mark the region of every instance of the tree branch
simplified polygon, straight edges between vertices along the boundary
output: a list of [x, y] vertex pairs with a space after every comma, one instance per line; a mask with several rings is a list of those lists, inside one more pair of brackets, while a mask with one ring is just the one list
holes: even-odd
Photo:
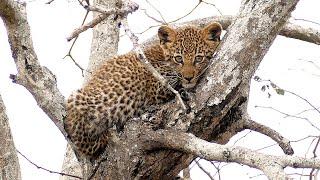
[[101, 13], [100, 15], [96, 17], [91, 21], [74, 30], [71, 34], [71, 35], [67, 37], [68, 42], [69, 41], [76, 37], [81, 33], [85, 31], [90, 28], [92, 28], [107, 18], [111, 15], [117, 15], [120, 17], [126, 17], [128, 14], [133, 12], [137, 10], [139, 6], [137, 4], [130, 1], [129, 1], [125, 3], [124, 4], [123, 8], [118, 10], [116, 9], [112, 9], [106, 10], [98, 6], [86, 6], [85, 9], [89, 11], [95, 11]]
[[290, 141], [282, 136], [276, 131], [268, 127], [258, 123], [249, 119], [246, 119], [244, 123], [244, 128], [252, 130], [263, 134], [269, 137], [275, 141], [282, 149], [285, 154], [290, 155], [294, 154], [293, 148], [291, 147], [290, 142]]
[[0, 96], [0, 148], [0, 178], [3, 179], [8, 179], [21, 180], [21, 174], [20, 169], [19, 162], [15, 148], [8, 120], [6, 113], [5, 105], [4, 104], [1, 95]]
[[11, 48], [13, 58], [15, 62], [18, 73], [17, 75], [9, 75], [12, 81], [25, 87], [33, 96], [37, 102], [38, 106], [46, 113], [55, 124], [64, 136], [67, 138], [67, 134], [64, 130], [62, 121], [66, 115], [65, 106], [65, 99], [57, 87], [56, 78], [48, 68], [40, 65], [32, 43], [29, 25], [27, 21], [26, 4], [18, 1], [10, 0], [2, 0], [0, 3], [0, 15], [3, 20], [8, 33], [8, 37]]
[[81, 177], [77, 176], [64, 173], [51, 170], [48, 169], [38, 165], [32, 161], [18, 150], [17, 151], [23, 158], [36, 167], [36, 168], [41, 169], [50, 173], [54, 174], [58, 174], [62, 176], [66, 176], [75, 178], [76, 179], [82, 179]]
[[229, 162], [234, 162], [245, 165], [262, 170], [268, 177], [270, 179], [284, 179], [285, 175], [283, 169], [283, 168], [287, 167], [300, 168], [313, 168], [320, 169], [320, 159], [311, 159], [300, 157], [295, 157], [286, 155], [280, 156], [267, 155], [262, 153], [257, 152], [246, 148], [240, 147], [234, 147], [212, 143], [206, 141], [196, 137], [194, 135], [186, 133], [174, 131], [159, 130], [157, 131], [147, 131], [142, 137], [142, 139], [145, 139], [146, 143], [156, 144], [161, 147], [181, 151], [195, 155], [210, 161]]
[[[290, 38], [296, 39], [312, 43], [319, 45], [320, 43], [320, 30], [301, 26], [293, 23], [294, 22], [287, 22], [280, 31], [279, 34], [280, 35]], [[223, 29], [227, 29], [232, 23], [236, 18], [237, 17], [231, 16], [212, 16], [214, 17], [209, 17], [195, 20], [186, 22], [181, 24], [200, 24], [203, 26], [208, 23], [212, 21], [218, 21], [223, 27]]]

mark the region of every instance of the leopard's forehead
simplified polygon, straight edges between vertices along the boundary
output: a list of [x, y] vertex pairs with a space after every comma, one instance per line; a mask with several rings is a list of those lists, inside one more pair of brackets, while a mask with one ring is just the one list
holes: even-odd
[[181, 53], [189, 53], [196, 52], [198, 48], [198, 47], [203, 45], [203, 39], [202, 34], [200, 29], [193, 27], [185, 27], [178, 30], [176, 36], [176, 44], [179, 48], [180, 47], [184, 49], [180, 49]]

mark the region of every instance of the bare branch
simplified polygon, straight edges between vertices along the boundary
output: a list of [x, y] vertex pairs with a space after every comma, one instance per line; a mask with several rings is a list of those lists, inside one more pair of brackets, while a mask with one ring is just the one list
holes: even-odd
[[138, 5], [130, 1], [130, 3], [126, 3], [123, 7], [124, 8], [119, 10], [115, 9], [106, 10], [100, 7], [96, 6], [86, 6], [86, 10], [100, 12], [101, 14], [88, 23], [87, 23], [76, 29], [75, 29], [67, 39], [69, 41], [76, 37], [81, 33], [85, 31], [90, 28], [92, 28], [102, 21], [104, 20], [111, 15], [118, 15], [122, 17], [124, 17], [138, 9]]
[[144, 65], [161, 84], [165, 87], [169, 89], [170, 91], [174, 93], [178, 100], [184, 110], [187, 110], [187, 108], [182, 99], [178, 91], [175, 90], [168, 82], [168, 80], [163, 77], [151, 64], [147, 59], [143, 51], [138, 43], [138, 37], [132, 33], [128, 26], [127, 20], [125, 17], [124, 20], [123, 19], [122, 24], [127, 35], [129, 37], [133, 44], [134, 48], [134, 50], [137, 54], [139, 59]]
[[261, 108], [270, 109], [275, 111], [281, 114], [285, 115], [285, 118], [289, 117], [293, 117], [294, 118], [306, 120], [310, 125], [319, 131], [320, 131], [320, 128], [318, 127], [309, 120], [308, 118], [295, 115], [292, 115], [285, 112], [283, 112], [279, 110], [272, 107], [266, 106], [260, 106], [256, 105], [255, 108]]
[[209, 2], [207, 2], [203, 0], [201, 0], [201, 2], [206, 4], [209, 5], [213, 6], [218, 12], [220, 15], [223, 15], [221, 11], [220, 12], [219, 8], [216, 8], [218, 7], [214, 4]]
[[154, 17], [152, 17], [152, 16], [148, 14], [146, 9], [141, 9], [147, 17], [153, 20], [158, 23], [163, 24], [167, 24], [163, 21], [159, 20]]
[[315, 24], [320, 26], [320, 23], [314, 21], [301, 18], [293, 18], [294, 20], [299, 21], [303, 21]]
[[167, 23], [162, 14], [154, 5], [147, 0], [145, 0], [155, 11], [159, 14], [161, 18], [163, 23], [166, 24], [167, 24]]
[[183, 16], [169, 22], [168, 23], [168, 24], [179, 21], [180, 20], [186, 17], [192, 13], [196, 8], [197, 10], [197, 8], [201, 3], [203, 1], [199, 1], [196, 6], [191, 9], [191, 11], [190, 11], [186, 14]]
[[200, 161], [195, 161], [195, 162], [200, 169], [212, 180], [214, 180], [214, 179], [210, 173], [210, 172], [207, 171], [199, 162]]
[[[71, 52], [79, 36], [77, 36], [72, 43], [68, 52], [65, 56], [64, 58], [69, 57], [70, 57], [70, 58], [74, 63], [81, 71], [83, 78], [84, 76], [84, 71], [86, 71], [86, 70], [79, 65], [76, 61], [71, 54]], [[87, 11], [84, 18], [82, 22], [82, 26], [84, 24], [87, 17], [88, 17], [89, 11]], [[91, 72], [87, 71], [88, 73], [92, 73]]]

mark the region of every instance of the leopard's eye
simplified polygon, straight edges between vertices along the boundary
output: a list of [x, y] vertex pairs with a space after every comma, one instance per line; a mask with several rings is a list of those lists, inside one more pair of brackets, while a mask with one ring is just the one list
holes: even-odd
[[183, 60], [182, 56], [178, 55], [179, 56], [175, 56], [174, 59], [175, 62], [181, 64], [183, 64]]
[[197, 55], [194, 60], [194, 62], [195, 64], [200, 63], [204, 60], [204, 56], [198, 55]]

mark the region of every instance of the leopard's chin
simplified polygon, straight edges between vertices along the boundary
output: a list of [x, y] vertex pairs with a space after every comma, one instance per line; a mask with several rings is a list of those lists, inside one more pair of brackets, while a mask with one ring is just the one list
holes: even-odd
[[184, 83], [183, 82], [182, 87], [186, 89], [191, 89], [195, 87], [196, 83]]

